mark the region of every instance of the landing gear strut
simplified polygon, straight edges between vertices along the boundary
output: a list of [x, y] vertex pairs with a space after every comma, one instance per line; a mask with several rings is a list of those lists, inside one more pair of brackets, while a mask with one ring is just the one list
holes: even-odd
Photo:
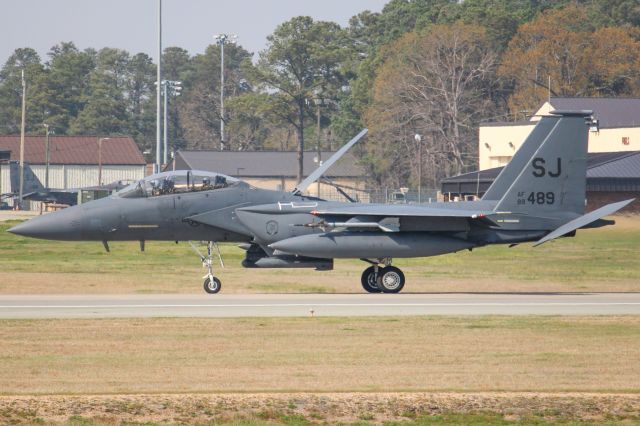
[[192, 242], [189, 242], [193, 250], [200, 256], [203, 267], [207, 268], [207, 274], [203, 277], [204, 279], [203, 287], [206, 292], [210, 294], [218, 293], [221, 289], [221, 281], [213, 275], [213, 246], [215, 245], [222, 268], [224, 265], [220, 251], [216, 243], [210, 242], [207, 243], [207, 254], [205, 257]]
[[[373, 265], [363, 271], [361, 279], [362, 286], [368, 293], [398, 293], [403, 289], [405, 282], [405, 277], [403, 273], [398, 267], [391, 266], [391, 258], [379, 259], [377, 262], [366, 259], [361, 259]], [[381, 263], [385, 267], [380, 267]]]

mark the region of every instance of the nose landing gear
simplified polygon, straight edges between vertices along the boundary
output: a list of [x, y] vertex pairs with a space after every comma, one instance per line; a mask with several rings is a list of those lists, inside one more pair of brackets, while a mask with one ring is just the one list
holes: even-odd
[[[363, 288], [370, 293], [398, 293], [403, 289], [405, 282], [405, 277], [402, 271], [398, 268], [391, 265], [392, 259], [387, 258], [376, 261], [372, 261], [368, 259], [360, 259], [373, 265], [369, 267], [362, 273], [361, 282]], [[383, 268], [380, 264], [385, 265]]]
[[207, 243], [207, 254], [205, 257], [192, 242], [189, 242], [193, 250], [200, 256], [203, 267], [207, 268], [207, 274], [203, 276], [204, 280], [203, 287], [205, 291], [210, 294], [217, 294], [221, 289], [221, 281], [213, 275], [213, 246], [215, 245], [222, 268], [224, 265], [220, 251], [216, 243], [210, 242]]

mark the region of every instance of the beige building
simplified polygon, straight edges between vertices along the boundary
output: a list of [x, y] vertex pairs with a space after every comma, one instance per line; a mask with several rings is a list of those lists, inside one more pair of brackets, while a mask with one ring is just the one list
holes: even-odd
[[[167, 169], [182, 170], [199, 170], [218, 173], [238, 178], [257, 188], [289, 191], [295, 188], [296, 184], [297, 160], [297, 153], [293, 151], [198, 151], [182, 150], [177, 152], [174, 159]], [[348, 195], [363, 201], [368, 201], [369, 193], [365, 191], [364, 171], [353, 156], [348, 153], [328, 170], [325, 176], [334, 184], [341, 187]], [[321, 183], [320, 185], [314, 184], [310, 186], [306, 194], [330, 200], [344, 200], [335, 187], [329, 184]], [[304, 159], [303, 168], [305, 177], [318, 167], [317, 152], [308, 151], [304, 153]], [[328, 159], [335, 152], [321, 152], [321, 159]]]
[[595, 121], [589, 129], [589, 145], [588, 149], [590, 153], [633, 151], [640, 151], [640, 98], [551, 98], [550, 102], [545, 102], [529, 121], [485, 123], [479, 127], [479, 170], [484, 170], [505, 165], [521, 145], [532, 130], [540, 116], [547, 114], [552, 110], [592, 110]]

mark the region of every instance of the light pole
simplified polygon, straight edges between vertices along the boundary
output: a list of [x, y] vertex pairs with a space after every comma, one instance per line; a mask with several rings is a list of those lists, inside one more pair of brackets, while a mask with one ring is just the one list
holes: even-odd
[[225, 142], [224, 119], [224, 44], [235, 44], [237, 40], [237, 35], [233, 34], [215, 34], [214, 37], [215, 42], [220, 45], [221, 50], [220, 57], [221, 68], [220, 69], [221, 80], [220, 89], [220, 130], [221, 142], [220, 149], [223, 150], [225, 149]]
[[421, 197], [422, 175], [422, 137], [420, 134], [416, 133], [414, 137], [415, 140], [418, 144], [419, 159], [418, 166], [418, 203], [421, 203]]
[[162, 74], [161, 70], [162, 54], [162, 0], [158, 0], [158, 14], [157, 18], [158, 22], [158, 47], [157, 45], [158, 53], [157, 62], [156, 101], [156, 163], [153, 169], [156, 173], [160, 171], [161, 152], [161, 78]]
[[45, 123], [43, 125], [45, 128], [46, 135], [45, 140], [45, 188], [48, 192], [49, 188], [49, 178], [50, 156], [50, 134], [55, 132], [50, 130], [50, 126]]
[[98, 143], [98, 186], [102, 186], [102, 142], [111, 139], [107, 137], [103, 138], [99, 138]]
[[182, 88], [182, 81], [163, 80], [162, 82], [164, 98], [164, 132], [163, 155], [163, 164], [167, 165], [168, 157], [168, 111], [167, 113], [168, 105], [168, 96], [179, 96], [181, 92]]

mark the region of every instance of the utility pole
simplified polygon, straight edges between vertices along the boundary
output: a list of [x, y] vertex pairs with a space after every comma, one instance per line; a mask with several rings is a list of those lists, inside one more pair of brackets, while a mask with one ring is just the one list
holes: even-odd
[[111, 139], [107, 137], [103, 138], [99, 138], [98, 143], [98, 186], [102, 186], [102, 142]]
[[154, 172], [157, 173], [160, 171], [161, 154], [161, 82], [162, 71], [161, 73], [162, 51], [162, 0], [158, 0], [158, 45], [157, 70], [156, 93], [156, 163], [154, 167]]
[[219, 44], [221, 49], [220, 58], [220, 73], [221, 77], [220, 90], [220, 132], [221, 140], [220, 149], [221, 151], [225, 149], [225, 132], [224, 125], [225, 127], [224, 116], [224, 44], [234, 44], [237, 40], [237, 35], [233, 34], [218, 34], [214, 36], [214, 40]]
[[23, 198], [24, 188], [24, 155], [25, 135], [26, 113], [26, 82], [24, 74], [24, 68], [21, 71], [22, 95], [22, 111], [21, 128], [20, 151], [19, 174], [19, 209], [22, 209]]
[[44, 122], [43, 126], [45, 127], [46, 136], [45, 137], [45, 190], [49, 191], [49, 177], [50, 155], [50, 126]]
[[[322, 101], [321, 97], [316, 99], [317, 105], [317, 155], [318, 167], [322, 166], [321, 149], [321, 118], [320, 109]], [[317, 195], [320, 199], [320, 188], [321, 186], [320, 179], [318, 179], [317, 184]]]
[[168, 94], [169, 96], [168, 89], [168, 80], [162, 80], [163, 89], [164, 95], [164, 110], [163, 117], [164, 121], [163, 128], [163, 160], [162, 164], [166, 165], [167, 163], [168, 129], [167, 123], [168, 121], [167, 116]]

